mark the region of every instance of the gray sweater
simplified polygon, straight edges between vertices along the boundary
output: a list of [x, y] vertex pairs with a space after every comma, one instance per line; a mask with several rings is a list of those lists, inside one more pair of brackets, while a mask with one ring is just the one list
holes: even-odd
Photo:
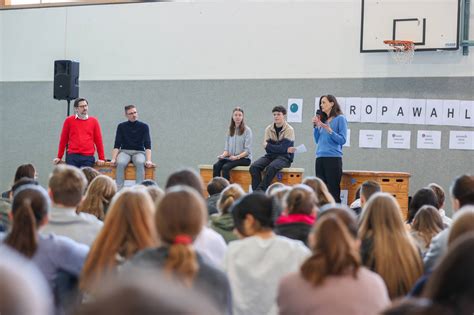
[[245, 132], [241, 135], [237, 135], [237, 129], [233, 136], [227, 135], [226, 137], [225, 146], [224, 150], [228, 152], [231, 156], [240, 154], [245, 151], [249, 154], [246, 158], [252, 159], [251, 149], [252, 143], [252, 133], [251, 129], [247, 126], [245, 126]]

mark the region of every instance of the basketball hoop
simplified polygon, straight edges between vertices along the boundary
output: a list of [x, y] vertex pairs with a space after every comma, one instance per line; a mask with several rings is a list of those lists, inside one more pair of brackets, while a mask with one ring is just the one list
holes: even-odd
[[413, 41], [401, 40], [385, 40], [384, 43], [389, 46], [388, 49], [393, 59], [399, 64], [408, 64], [412, 62], [414, 55], [415, 45]]

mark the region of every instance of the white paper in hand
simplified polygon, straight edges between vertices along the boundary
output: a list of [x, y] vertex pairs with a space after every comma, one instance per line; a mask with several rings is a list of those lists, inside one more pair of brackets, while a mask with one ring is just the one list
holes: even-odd
[[298, 146], [297, 145], [295, 153], [298, 153], [296, 154], [307, 152], [307, 149], [304, 144], [302, 144]]

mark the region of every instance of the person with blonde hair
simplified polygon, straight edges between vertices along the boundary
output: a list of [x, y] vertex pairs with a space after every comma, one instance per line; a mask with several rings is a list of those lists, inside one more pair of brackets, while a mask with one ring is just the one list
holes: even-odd
[[217, 203], [217, 207], [220, 213], [210, 217], [211, 222], [210, 227], [221, 235], [223, 236], [224, 240], [228, 243], [239, 238], [233, 233], [234, 223], [232, 215], [229, 210], [235, 201], [246, 194], [239, 184], [231, 184], [224, 189], [221, 193], [220, 197]]
[[358, 242], [351, 234], [343, 221], [335, 214], [327, 214], [318, 221], [314, 232], [310, 234], [313, 254], [302, 265], [299, 272], [288, 275], [280, 283], [277, 301], [280, 314], [319, 314], [358, 315], [377, 314], [390, 304], [386, 286], [380, 276], [361, 265], [360, 255], [358, 251]]
[[316, 195], [318, 200], [318, 207], [321, 207], [327, 204], [333, 204], [335, 203], [335, 199], [333, 197], [330, 193], [324, 181], [317, 177], [309, 176], [311, 177], [308, 177], [304, 178], [302, 184], [304, 184], [312, 188]]
[[308, 236], [312, 227], [316, 221], [317, 205], [317, 198], [313, 190], [308, 185], [300, 184], [293, 187], [290, 192], [286, 196], [286, 208], [285, 213], [278, 218], [275, 224], [275, 233], [282, 236], [301, 241], [307, 245], [308, 243]]
[[222, 313], [230, 312], [231, 306], [231, 300], [229, 283], [224, 273], [213, 266], [198, 253], [193, 246], [193, 242], [202, 230], [204, 222], [204, 216], [207, 211], [204, 200], [195, 190], [185, 186], [175, 186], [167, 190], [165, 195], [157, 207], [155, 215], [155, 224], [160, 240], [160, 247], [143, 250], [130, 260], [130, 267], [141, 269], [161, 270], [169, 278], [187, 287], [193, 287], [210, 298]]
[[78, 213], [82, 212], [91, 214], [98, 218], [99, 220], [104, 221], [105, 215], [109, 206], [110, 202], [117, 191], [117, 187], [114, 181], [109, 177], [104, 175], [100, 175], [93, 179], [86, 191], [85, 198], [78, 207], [76, 211]]
[[137, 188], [124, 188], [113, 200], [109, 212], [106, 217], [103, 227], [92, 246], [83, 268], [80, 281], [80, 289], [85, 292], [93, 292], [95, 285], [100, 284], [103, 279], [108, 275], [117, 271], [117, 267], [121, 265], [141, 250], [151, 247], [156, 247], [158, 239], [156, 233], [153, 221], [154, 206], [152, 201], [145, 189]]
[[361, 250], [362, 263], [370, 269], [380, 275], [385, 281], [391, 299], [403, 296], [408, 293], [410, 289], [423, 272], [423, 266], [420, 254], [413, 240], [406, 229], [402, 219], [400, 208], [395, 198], [391, 195], [387, 193], [376, 193], [370, 198], [365, 207], [361, 217], [359, 231], [359, 237], [362, 241]]
[[420, 208], [416, 214], [411, 225], [411, 231], [410, 233], [414, 240], [423, 257], [428, 249], [431, 242], [431, 239], [439, 233], [444, 229], [444, 225], [441, 217], [438, 211], [435, 207], [429, 205], [425, 205]]

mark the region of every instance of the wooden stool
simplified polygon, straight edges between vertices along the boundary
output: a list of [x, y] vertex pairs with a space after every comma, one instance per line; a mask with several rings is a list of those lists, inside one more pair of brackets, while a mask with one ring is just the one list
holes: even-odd
[[349, 170], [343, 172], [341, 183], [341, 190], [348, 190], [348, 203], [350, 204], [355, 198], [356, 191], [362, 183], [368, 180], [372, 180], [380, 184], [382, 191], [392, 194], [397, 200], [400, 206], [404, 220], [407, 218], [408, 208], [409, 181], [410, 173], [400, 172], [366, 171], [359, 171]]
[[[272, 182], [280, 182], [286, 185], [290, 186], [302, 183], [304, 168], [284, 168], [278, 172]], [[230, 182], [238, 184], [247, 192], [249, 191], [249, 187], [251, 187], [251, 176], [249, 170], [249, 166], [239, 166], [232, 169], [230, 173]], [[208, 183], [213, 177], [213, 165], [199, 165], [200, 174], [204, 183], [204, 185], [206, 188]]]
[[[116, 167], [109, 162], [105, 162], [103, 166], [94, 165], [94, 169], [98, 171], [103, 175], [109, 176], [113, 179], [116, 179]], [[124, 180], [136, 180], [136, 171], [135, 167], [133, 163], [129, 163], [125, 169], [124, 176]], [[145, 179], [151, 180], [155, 180], [155, 176], [156, 166], [149, 168], [145, 167]]]

